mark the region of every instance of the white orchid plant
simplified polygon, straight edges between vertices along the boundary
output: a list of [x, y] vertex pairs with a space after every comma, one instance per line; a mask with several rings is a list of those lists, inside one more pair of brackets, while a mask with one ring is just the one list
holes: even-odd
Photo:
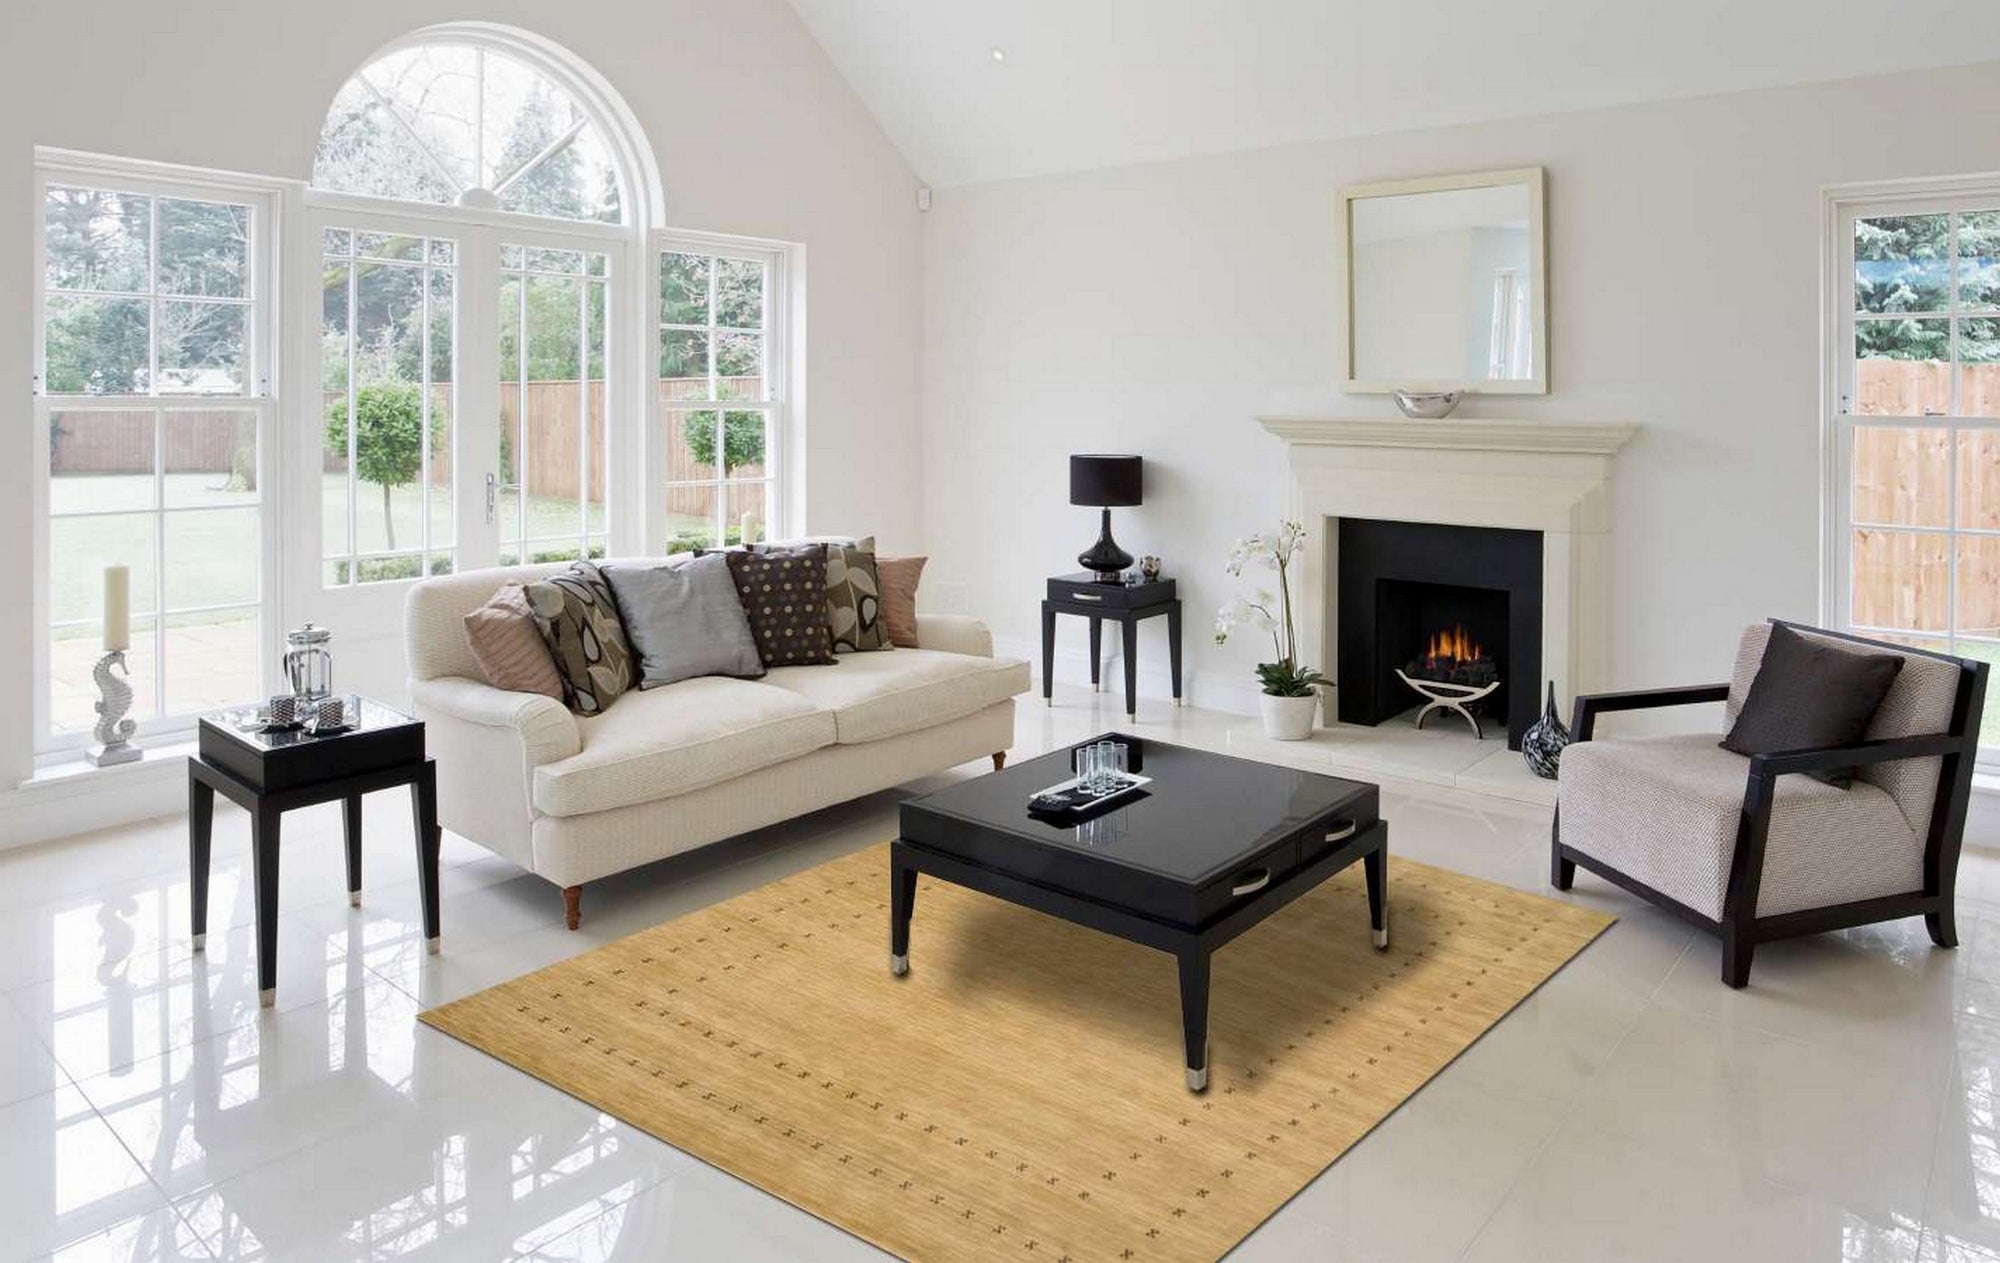
[[1330, 682], [1321, 673], [1298, 664], [1296, 634], [1289, 583], [1289, 564], [1303, 552], [1306, 530], [1300, 521], [1285, 520], [1274, 530], [1263, 530], [1234, 544], [1225, 569], [1231, 576], [1240, 578], [1247, 567], [1254, 566], [1277, 572], [1277, 592], [1259, 587], [1250, 598], [1235, 595], [1216, 612], [1215, 643], [1223, 645], [1237, 628], [1245, 625], [1272, 636], [1276, 661], [1259, 664], [1255, 670], [1266, 694], [1283, 697], [1309, 697], [1316, 686]]

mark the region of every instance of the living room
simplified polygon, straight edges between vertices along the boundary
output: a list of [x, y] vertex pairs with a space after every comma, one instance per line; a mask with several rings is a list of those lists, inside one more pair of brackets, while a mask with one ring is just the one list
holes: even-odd
[[2000, 13], [1976, 4], [1601, 6], [928, 6], [903, 0], [231, 7], [107, 2], [8, 11], [0, 206], [0, 383], [32, 416], [0, 431], [0, 572], [29, 605], [0, 643], [0, 1122], [10, 1258], [2000, 1259], [1990, 1081], [2000, 1061], [2000, 689], [2000, 213]]

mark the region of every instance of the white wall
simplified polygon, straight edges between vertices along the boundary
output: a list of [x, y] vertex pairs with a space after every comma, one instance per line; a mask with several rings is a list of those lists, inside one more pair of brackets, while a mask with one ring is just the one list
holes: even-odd
[[[319, 124], [334, 91], [379, 45], [418, 26], [474, 18], [519, 26], [553, 39], [597, 67], [633, 108], [656, 152], [672, 226], [803, 241], [808, 249], [808, 530], [873, 531], [888, 549], [913, 549], [920, 541], [915, 484], [919, 476], [921, 243], [912, 174], [783, 0], [565, 0], [355, 0], [332, 7], [253, 0], [213, 3], [111, 0], [61, 5], [29, 0], [0, 19], [0, 266], [0, 393], [12, 423], [0, 426], [0, 540], [30, 539], [29, 391], [32, 145], [41, 144], [304, 179], [309, 175]], [[0, 618], [0, 792], [28, 775], [31, 765], [31, 618]], [[0, 548], [0, 588], [21, 598], [31, 582], [25, 545]]]
[[[1815, 618], [1818, 608], [1821, 191], [1827, 183], [2000, 169], [2000, 64], [1270, 150], [943, 190], [925, 226], [925, 532], [934, 557], [925, 581], [966, 581], [999, 637], [1023, 652], [1035, 643], [1040, 584], [1093, 538], [1093, 512], [1066, 506], [1063, 461], [1069, 451], [1133, 451], [1148, 460], [1146, 505], [1117, 513], [1122, 545], [1162, 556], [1189, 607], [1187, 640], [1196, 701], [1241, 705], [1257, 643], [1209, 644], [1208, 615], [1230, 588], [1221, 566], [1230, 538], [1274, 520], [1283, 507], [1283, 450], [1252, 419], [1260, 413], [1392, 415], [1386, 398], [1340, 394], [1333, 221], [1336, 189], [1349, 183], [1538, 164], [1548, 168], [1553, 392], [1548, 398], [1472, 399], [1467, 414], [1638, 422], [1645, 430], [1619, 457], [1614, 504], [1611, 676], [1622, 687], [1723, 678], [1741, 625], [1769, 615]], [[1162, 690], [1163, 631], [1152, 626], [1140, 649], [1143, 684]], [[1063, 627], [1065, 649], [1081, 646], [1081, 628]]]

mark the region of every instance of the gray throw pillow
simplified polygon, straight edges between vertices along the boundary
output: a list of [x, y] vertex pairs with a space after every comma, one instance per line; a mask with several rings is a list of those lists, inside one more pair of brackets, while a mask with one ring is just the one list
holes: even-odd
[[648, 689], [695, 677], [715, 675], [754, 679], [766, 673], [724, 555], [711, 554], [658, 564], [623, 562], [603, 566], [639, 662], [640, 689]]

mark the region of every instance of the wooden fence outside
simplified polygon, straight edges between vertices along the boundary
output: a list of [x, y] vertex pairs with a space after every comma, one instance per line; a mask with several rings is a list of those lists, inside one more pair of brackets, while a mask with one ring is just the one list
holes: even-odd
[[[151, 474], [154, 467], [153, 415], [149, 412], [93, 411], [86, 408], [64, 410], [56, 414], [51, 464], [55, 475]], [[577, 495], [583, 454], [578, 434], [585, 415], [585, 395], [578, 382], [530, 382], [527, 387], [531, 421], [526, 462], [529, 495], [567, 498]], [[171, 413], [165, 433], [164, 468], [167, 473], [209, 472], [254, 477], [255, 418], [245, 411], [218, 409]], [[714, 467], [698, 462], [675, 413], [663, 415], [668, 440], [666, 478], [671, 483], [715, 478]], [[714, 491], [699, 487], [670, 489], [668, 511], [678, 515], [712, 515]], [[704, 380], [663, 380], [658, 387], [661, 400], [685, 407], [708, 389]], [[505, 434], [515, 434], [522, 391], [518, 383], [500, 384], [501, 427]], [[761, 489], [743, 489], [727, 505], [732, 522], [748, 511], [767, 521]], [[595, 504], [603, 495], [603, 445], [591, 446], [589, 498]], [[431, 483], [446, 487], [452, 475], [448, 444], [431, 460]], [[604, 416], [604, 383], [590, 383], [587, 408], [592, 419]], [[732, 479], [754, 480], [764, 476], [764, 461], [730, 468]], [[724, 385], [747, 393], [759, 387], [760, 378], [724, 379]], [[345, 454], [328, 451], [323, 462], [327, 473], [345, 470]], [[329, 395], [329, 407], [340, 397]]]

